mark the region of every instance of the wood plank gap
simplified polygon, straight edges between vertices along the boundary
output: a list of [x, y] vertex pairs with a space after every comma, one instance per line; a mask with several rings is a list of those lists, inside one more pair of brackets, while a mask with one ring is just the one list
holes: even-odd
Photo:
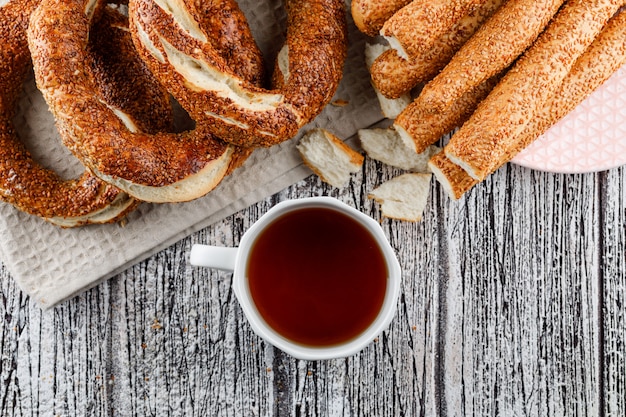
[[[433, 288], [433, 299], [438, 305], [433, 306], [433, 311], [437, 313], [437, 318], [432, 320], [435, 322], [433, 339], [436, 343], [435, 354], [432, 358], [433, 364], [433, 392], [436, 397], [433, 402], [435, 408], [434, 415], [443, 417], [448, 415], [447, 409], [445, 401], [447, 384], [445, 382], [445, 360], [446, 356], [445, 335], [447, 327], [447, 284], [449, 280], [449, 254], [448, 239], [446, 235], [446, 229], [445, 216], [439, 215], [437, 218], [438, 225], [437, 232], [439, 259], [438, 275]], [[437, 190], [435, 202], [437, 213], [447, 213], [443, 199], [449, 198], [437, 183]]]
[[275, 402], [273, 405], [273, 415], [277, 416], [284, 415], [292, 415], [296, 407], [292, 403], [292, 398], [291, 391], [296, 389], [293, 386], [293, 378], [291, 374], [290, 359], [288, 355], [276, 348], [274, 348], [274, 357], [272, 365], [272, 369], [274, 376], [273, 385]]
[[604, 232], [605, 230], [607, 195], [607, 172], [601, 172], [596, 176], [598, 195], [597, 200], [599, 205], [598, 210], [598, 220], [597, 224], [599, 229], [597, 232], [598, 240], [597, 262], [598, 268], [597, 274], [598, 284], [598, 310], [597, 314], [598, 320], [597, 326], [598, 330], [598, 367], [600, 375], [598, 375], [598, 403], [599, 417], [605, 417], [606, 413], [605, 390], [605, 378], [604, 373], [606, 361], [605, 352], [605, 329], [604, 322], [605, 300], [604, 294], [606, 290], [604, 273], [605, 267], [605, 260], [604, 256], [606, 248], [605, 241], [606, 237]]

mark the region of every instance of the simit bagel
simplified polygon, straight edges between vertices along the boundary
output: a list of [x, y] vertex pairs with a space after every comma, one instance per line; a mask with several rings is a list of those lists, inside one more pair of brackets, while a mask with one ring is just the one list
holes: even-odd
[[[241, 162], [241, 155], [238, 149], [214, 137], [203, 124], [198, 122], [193, 130], [177, 133], [158, 132], [153, 134], [137, 131], [126, 125], [111, 108], [105, 105], [93, 94], [97, 77], [87, 64], [85, 57], [86, 45], [90, 36], [91, 14], [84, 0], [43, 0], [31, 18], [28, 35], [37, 84], [57, 121], [59, 126], [68, 133], [65, 143], [76, 156], [99, 177], [117, 186], [139, 200], [158, 202], [173, 202], [190, 200], [205, 195], [219, 183], [233, 163]], [[243, 50], [243, 46], [224, 54], [230, 57], [245, 53], [247, 57], [261, 53], [253, 49]], [[95, 12], [104, 6], [101, 2], [96, 2]]]
[[[31, 68], [26, 32], [29, 17], [40, 0], [11, 1], [0, 8], [0, 35], [3, 45], [0, 51], [0, 85], [2, 89], [0, 100], [0, 152], [2, 163], [0, 170], [0, 197], [28, 214], [39, 216], [52, 223], [65, 227], [71, 227], [92, 223], [103, 223], [118, 220], [135, 207], [137, 202], [121, 191], [97, 178], [87, 170], [78, 179], [64, 180], [54, 172], [41, 166], [34, 160], [17, 135], [12, 120], [16, 112], [19, 95]], [[108, 82], [96, 86], [106, 104], [117, 108], [118, 113], [145, 129], [158, 129], [166, 127], [172, 119], [169, 99], [153, 78], [135, 72], [133, 66], [140, 63], [136, 55], [123, 51], [110, 60], [111, 51], [104, 42], [91, 42], [88, 55], [93, 63], [93, 68], [107, 78]], [[114, 42], [123, 38], [129, 39], [127, 32], [127, 19], [111, 9], [104, 13], [95, 30], [95, 40], [107, 39]], [[140, 81], [145, 88], [137, 88], [131, 81]], [[151, 108], [157, 117], [147, 117]], [[61, 129], [60, 134], [64, 136], [65, 132]]]
[[[206, 34], [196, 30], [198, 25], [193, 23], [197, 8], [188, 0], [131, 0], [129, 4], [133, 39], [145, 62], [179, 102], [183, 103], [193, 118], [207, 125], [218, 137], [238, 146], [270, 146], [292, 138], [301, 127], [313, 119], [332, 98], [341, 77], [347, 49], [346, 9], [344, 0], [286, 0], [287, 22], [287, 36], [285, 48], [280, 52], [273, 79], [280, 82], [270, 90], [254, 86], [235, 74], [227, 63], [206, 40]], [[186, 30], [172, 30], [181, 27]]]

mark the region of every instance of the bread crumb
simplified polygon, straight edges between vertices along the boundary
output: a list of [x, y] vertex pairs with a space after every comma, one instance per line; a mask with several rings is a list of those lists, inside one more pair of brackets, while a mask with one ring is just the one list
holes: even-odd
[[159, 330], [163, 327], [158, 320], [158, 319], [155, 318], [153, 321], [153, 325], [152, 323], [151, 327], [154, 330]]
[[371, 129], [362, 129], [358, 131], [358, 135], [361, 145], [369, 157], [395, 167], [412, 172], [425, 173], [431, 172], [428, 162], [432, 156], [442, 150], [434, 145], [429, 146], [423, 153], [417, 153], [406, 145], [397, 131], [392, 128], [373, 128]]
[[369, 193], [368, 198], [373, 199], [381, 205], [382, 215], [383, 217], [412, 222], [417, 222], [422, 220], [424, 210], [427, 204], [429, 193], [432, 174], [420, 173], [407, 173], [394, 178], [384, 183]]
[[296, 147], [306, 165], [325, 182], [337, 188], [342, 188], [349, 182], [351, 174], [360, 171], [364, 158], [360, 153], [350, 147], [337, 137], [325, 129], [317, 128], [309, 131], [303, 136]]
[[337, 99], [337, 100], [331, 102], [331, 105], [338, 107], [344, 107], [348, 105], [349, 103], [349, 101], [341, 99]]

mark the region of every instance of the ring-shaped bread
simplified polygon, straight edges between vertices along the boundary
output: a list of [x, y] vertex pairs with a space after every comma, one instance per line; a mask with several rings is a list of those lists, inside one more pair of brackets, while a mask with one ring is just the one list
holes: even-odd
[[126, 4], [108, 3], [93, 20], [87, 50], [87, 61], [94, 76], [95, 84], [95, 94], [103, 100], [131, 129], [151, 133], [173, 129], [174, 119], [172, 104], [169, 94], [152, 74], [138, 55], [129, 33], [129, 23]]
[[[286, 42], [278, 57], [273, 79], [280, 81], [270, 89], [256, 87], [234, 73], [231, 66], [206, 42], [207, 36], [196, 23], [198, 10], [192, 0], [129, 0], [129, 9], [132, 35], [138, 50], [149, 67], [178, 101], [184, 104], [194, 119], [209, 126], [212, 132], [227, 142], [240, 146], [270, 146], [292, 138], [300, 128], [317, 116], [333, 96], [341, 79], [347, 48], [346, 13], [344, 0], [286, 0], [287, 23]], [[175, 31], [171, 27], [185, 27], [185, 32]]]
[[[181, 133], [159, 132], [151, 134], [131, 129], [106, 105], [93, 94], [97, 78], [87, 64], [85, 53], [90, 34], [90, 15], [102, 7], [103, 2], [78, 0], [43, 0], [32, 15], [28, 31], [28, 39], [33, 61], [36, 81], [59, 126], [68, 133], [64, 143], [94, 174], [140, 200], [155, 202], [177, 202], [191, 200], [205, 195], [219, 183], [233, 165], [240, 163], [247, 153], [218, 139], [201, 123], [196, 122], [195, 128]], [[259, 56], [258, 62], [262, 62], [256, 43], [248, 44], [242, 43], [239, 47], [224, 54], [227, 59], [234, 55]], [[241, 33], [250, 29], [246, 27], [235, 30], [236, 37], [242, 38]], [[249, 72], [242, 75], [250, 77]]]
[[[27, 80], [32, 69], [26, 34], [29, 17], [40, 0], [13, 0], [0, 7], [0, 82], [1, 90], [0, 101], [0, 197], [28, 214], [39, 216], [52, 223], [64, 227], [73, 227], [86, 224], [111, 222], [122, 218], [137, 205], [137, 201], [115, 187], [97, 178], [87, 170], [78, 178], [66, 180], [50, 169], [45, 168], [35, 161], [20, 139], [13, 123], [23, 83]], [[169, 97], [147, 70], [135, 52], [128, 31], [128, 19], [117, 11], [110, 8], [100, 19], [94, 30], [94, 40], [89, 45], [88, 55], [95, 71], [101, 74], [101, 82], [96, 88], [107, 105], [116, 107], [118, 113], [141, 128], [156, 130], [166, 128], [171, 124], [172, 118]], [[126, 47], [121, 48], [116, 44], [124, 42]], [[111, 48], [113, 44], [117, 46], [115, 50]], [[60, 131], [62, 137], [66, 132]]]

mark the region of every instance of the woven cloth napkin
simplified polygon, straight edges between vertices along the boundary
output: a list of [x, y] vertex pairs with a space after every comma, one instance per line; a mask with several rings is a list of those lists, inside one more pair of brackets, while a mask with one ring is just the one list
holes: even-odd
[[[167, 204], [143, 204], [129, 216], [126, 224], [95, 225], [73, 229], [63, 229], [21, 212], [7, 203], [0, 203], [0, 258], [21, 289], [44, 308], [50, 308], [109, 278], [183, 238], [304, 178], [312, 173], [303, 164], [295, 146], [301, 134], [313, 127], [326, 128], [341, 138], [348, 139], [355, 135], [358, 129], [369, 126], [382, 119], [363, 59], [363, 50], [367, 40], [353, 25], [347, 8], [349, 27], [349, 51], [344, 70], [344, 76], [333, 100], [343, 105], [330, 105], [309, 125], [304, 127], [296, 137], [272, 148], [256, 150], [244, 165], [227, 178], [214, 190], [205, 197], [187, 203]], [[68, 178], [82, 172], [82, 167], [59, 142], [53, 119], [41, 95], [32, 82], [25, 84], [16, 125], [18, 131], [37, 160], [45, 166], [53, 168], [63, 176]], [[250, 23], [253, 33], [266, 57], [273, 57], [284, 38], [285, 11], [281, 1], [248, 1], [238, 1]]]

